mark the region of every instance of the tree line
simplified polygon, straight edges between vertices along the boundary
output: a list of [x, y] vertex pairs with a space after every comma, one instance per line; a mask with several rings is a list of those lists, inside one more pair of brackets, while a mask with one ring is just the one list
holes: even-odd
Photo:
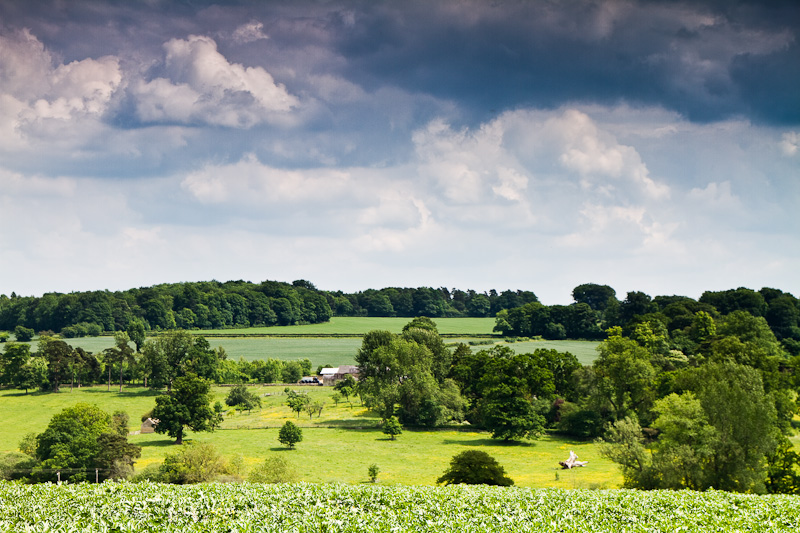
[[800, 354], [800, 300], [791, 294], [777, 289], [763, 288], [758, 291], [742, 288], [720, 291], [705, 291], [698, 300], [683, 296], [652, 296], [638, 291], [628, 292], [624, 300], [618, 300], [614, 289], [609, 286], [589, 283], [577, 286], [572, 292], [574, 303], [568, 306], [560, 305], [546, 306], [538, 302], [532, 302], [497, 313], [495, 331], [507, 336], [540, 337], [547, 339], [605, 339], [608, 328], [620, 326], [626, 335], [630, 335], [639, 323], [647, 322], [666, 337], [671, 347], [690, 354], [697, 349], [696, 340], [688, 333], [698, 312], [705, 312], [717, 321], [735, 311], [743, 311], [754, 317], [763, 318], [785, 350], [794, 355]]
[[11, 295], [0, 295], [0, 342], [3, 332], [22, 328], [35, 332], [57, 333], [66, 338], [98, 335], [103, 332], [125, 331], [133, 321], [141, 321], [147, 330], [195, 329], [212, 329], [321, 323], [335, 316], [412, 317], [416, 316], [447, 317], [473, 316], [480, 317], [494, 316], [498, 311], [538, 301], [531, 291], [510, 291], [481, 293], [443, 288], [387, 288], [346, 294], [340, 291], [322, 291], [306, 280], [297, 280], [291, 283], [272, 281], [253, 283], [239, 280], [221, 283], [216, 281], [164, 284], [115, 292], [105, 291], [76, 292], [67, 294], [47, 293], [40, 297]]
[[116, 332], [114, 345], [96, 354], [80, 348], [74, 348], [66, 341], [55, 336], [41, 335], [34, 350], [30, 344], [18, 342], [6, 342], [0, 355], [0, 384], [24, 390], [38, 390], [58, 392], [63, 388], [106, 383], [109, 389], [114, 385], [121, 390], [124, 383], [136, 382], [152, 388], [165, 388], [170, 391], [174, 380], [190, 373], [213, 383], [295, 383], [313, 371], [309, 359], [290, 361], [271, 359], [250, 361], [229, 359], [224, 349], [211, 347], [205, 337], [192, 334], [184, 330], [169, 331], [149, 340], [145, 340], [143, 329], [130, 328], [127, 332]]

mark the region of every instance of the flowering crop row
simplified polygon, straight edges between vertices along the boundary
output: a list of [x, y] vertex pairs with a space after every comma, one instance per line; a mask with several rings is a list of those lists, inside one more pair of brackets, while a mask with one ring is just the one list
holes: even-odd
[[223, 484], [180, 486], [145, 483], [117, 483], [62, 485], [25, 485], [0, 482], [0, 531], [29, 532], [251, 532], [476, 532], [559, 531], [570, 532], [733, 531], [764, 532], [800, 530], [800, 496], [755, 496], [712, 491], [707, 493], [654, 491], [609, 490], [605, 491], [505, 488], [478, 486], [424, 487], [323, 484], [261, 485], [255, 484]]

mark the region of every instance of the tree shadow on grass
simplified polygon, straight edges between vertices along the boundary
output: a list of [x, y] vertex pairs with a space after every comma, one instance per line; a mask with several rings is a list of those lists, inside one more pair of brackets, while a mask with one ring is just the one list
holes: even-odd
[[[156, 441], [147, 441], [135, 443], [142, 447], [156, 447], [160, 448], [173, 447], [178, 447], [173, 440], [160, 440]], [[183, 443], [188, 443], [189, 441], [185, 439]]]
[[347, 419], [345, 420], [323, 420], [315, 422], [315, 426], [340, 428], [343, 429], [374, 429], [380, 427], [380, 421], [359, 420], [351, 419]]
[[[43, 391], [31, 389], [26, 393], [24, 390], [20, 390], [17, 392], [3, 391], [2, 397], [23, 397], [28, 396], [33, 397], [46, 396], [44, 395], [55, 394], [51, 391]], [[61, 392], [69, 392], [68, 390]]]
[[517, 441], [512, 440], [508, 441], [488, 438], [480, 438], [476, 439], [462, 440], [448, 439], [444, 439], [442, 444], [451, 445], [494, 447], [533, 447], [537, 444], [533, 442]]
[[166, 394], [166, 390], [162, 391], [150, 389], [143, 389], [132, 391], [123, 389], [120, 393], [117, 385], [116, 390], [112, 385], [112, 389], [109, 391], [105, 389], [91, 388], [80, 389], [85, 393], [90, 393], [115, 394], [120, 397], [134, 398], [137, 397], [153, 397]]
[[297, 450], [294, 448], [290, 448], [285, 446], [281, 446], [279, 447], [272, 447], [271, 446], [270, 451], [275, 452], [288, 452]]

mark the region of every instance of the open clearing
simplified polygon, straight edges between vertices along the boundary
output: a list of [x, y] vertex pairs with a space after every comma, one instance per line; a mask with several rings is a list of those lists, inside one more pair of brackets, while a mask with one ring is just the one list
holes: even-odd
[[[252, 390], [262, 397], [263, 407], [256, 412], [228, 414], [219, 431], [188, 436], [199, 441], [213, 443], [227, 456], [239, 455], [251, 466], [273, 453], [281, 453], [297, 464], [303, 481], [335, 481], [358, 483], [365, 479], [367, 466], [373, 462], [379, 465], [383, 482], [402, 484], [432, 484], [447, 466], [451, 457], [470, 446], [484, 449], [498, 459], [519, 486], [580, 488], [617, 487], [622, 483], [617, 466], [598, 456], [593, 443], [570, 441], [554, 435], [546, 435], [540, 440], [508, 445], [492, 440], [487, 433], [460, 427], [431, 431], [406, 430], [396, 441], [388, 440], [377, 427], [379, 420], [355, 402], [352, 407], [345, 403], [334, 406], [331, 388], [292, 386], [327, 404], [321, 417], [310, 419], [304, 413], [299, 419], [285, 405], [284, 386], [253, 386]], [[211, 346], [224, 348], [230, 358], [251, 360], [271, 358], [284, 360], [309, 359], [313, 366], [352, 364], [364, 333], [379, 328], [399, 333], [410, 318], [335, 317], [329, 323], [304, 326], [197, 331], [191, 333], [207, 336]], [[43, 431], [54, 414], [78, 402], [92, 403], [108, 412], [123, 410], [131, 416], [131, 430], [136, 430], [141, 416], [154, 408], [157, 392], [134, 386], [125, 386], [122, 393], [113, 383], [109, 392], [104, 384], [71, 390], [67, 383], [59, 394], [10, 390], [0, 391], [0, 451], [14, 451], [25, 434]], [[446, 343], [472, 342], [474, 351], [491, 348], [494, 344], [507, 345], [517, 352], [533, 351], [540, 348], [570, 351], [585, 365], [595, 359], [597, 341], [539, 341], [507, 342], [499, 337], [488, 337], [494, 324], [493, 318], [435, 319]], [[132, 441], [144, 447], [137, 469], [160, 462], [173, 447], [168, 437], [150, 434], [130, 436]], [[277, 430], [287, 420], [293, 420], [304, 429], [304, 441], [293, 451], [284, 450], [277, 441]], [[113, 345], [113, 336], [66, 339], [69, 344], [96, 353]], [[568, 456], [572, 449], [584, 460], [590, 461], [590, 467], [566, 471], [558, 469], [557, 463]], [[214, 399], [222, 402], [230, 389], [226, 387], [213, 387]]]
[[[284, 386], [256, 386], [251, 389], [263, 398], [262, 410], [227, 416], [220, 429], [212, 433], [189, 434], [188, 439], [212, 443], [227, 457], [240, 455], [249, 467], [278, 452], [298, 466], [302, 481], [359, 483], [365, 481], [367, 465], [379, 464], [382, 482], [406, 485], [432, 484], [447, 467], [452, 456], [468, 448], [478, 448], [486, 451], [500, 462], [518, 486], [574, 488], [614, 488], [622, 483], [617, 466], [600, 457], [593, 443], [572, 441], [555, 435], [546, 435], [539, 440], [507, 444], [491, 439], [488, 433], [463, 427], [437, 430], [406, 430], [393, 442], [377, 428], [379, 420], [354, 401], [351, 408], [345, 401], [336, 407], [330, 396], [334, 391], [328, 387], [293, 387], [327, 403], [320, 417], [296, 416], [285, 404]], [[0, 391], [0, 419], [4, 422], [0, 436], [0, 451], [14, 451], [25, 433], [43, 432], [53, 414], [78, 402], [92, 403], [110, 413], [119, 409], [129, 412], [132, 430], [138, 429], [139, 418], [154, 406], [156, 393], [139, 387], [126, 387], [122, 393], [96, 386], [57, 393], [34, 393], [26, 395], [13, 391]], [[129, 437], [132, 442], [142, 445], [143, 449], [137, 468], [162, 461], [165, 454], [174, 449], [171, 438], [158, 434], [140, 434]], [[282, 447], [277, 440], [278, 428], [289, 419], [303, 428], [304, 439], [294, 451]], [[569, 456], [569, 450], [573, 450], [591, 466], [567, 471], [559, 469], [558, 462]], [[214, 399], [223, 401], [230, 388], [213, 387]]]

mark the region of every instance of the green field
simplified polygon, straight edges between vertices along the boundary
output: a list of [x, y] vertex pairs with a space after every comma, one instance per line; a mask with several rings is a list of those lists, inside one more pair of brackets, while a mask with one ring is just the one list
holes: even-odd
[[[492, 440], [486, 433], [462, 427], [433, 431], [405, 431], [396, 442], [389, 441], [376, 427], [379, 421], [359, 405], [333, 404], [331, 388], [305, 387], [304, 392], [327, 403], [321, 417], [310, 419], [305, 414], [298, 419], [286, 406], [282, 386], [255, 386], [251, 389], [262, 397], [263, 407], [258, 412], [229, 414], [218, 431], [188, 437], [214, 444], [227, 455], [241, 455], [248, 465], [255, 464], [271, 453], [287, 453], [301, 468], [303, 481], [335, 481], [358, 483], [365, 475], [365, 464], [379, 463], [384, 482], [403, 484], [432, 484], [446, 467], [450, 457], [468, 447], [479, 447], [486, 450], [503, 464], [518, 485], [567, 488], [620, 486], [621, 478], [616, 466], [598, 456], [594, 444], [570, 441], [551, 435], [535, 441], [507, 446]], [[399, 333], [408, 318], [357, 318], [343, 317], [319, 325], [192, 332], [207, 335], [211, 346], [222, 346], [230, 358], [252, 360], [270, 358], [289, 360], [308, 358], [313, 366], [352, 364], [361, 342], [360, 335], [374, 329], [385, 329]], [[156, 392], [128, 385], [120, 394], [116, 387], [96, 386], [70, 390], [67, 383], [59, 394], [0, 390], [0, 451], [14, 451], [26, 433], [43, 431], [52, 416], [64, 408], [81, 401], [94, 404], [110, 413], [116, 410], [128, 411], [135, 431], [142, 415], [153, 408]], [[489, 342], [506, 345], [519, 352], [553, 348], [573, 352], [584, 364], [594, 360], [596, 342], [574, 341], [532, 341], [508, 343], [498, 337], [486, 338], [494, 324], [494, 319], [437, 319], [436, 323], [442, 333], [450, 335], [444, 342]], [[151, 435], [131, 435], [131, 440], [143, 446], [143, 453], [137, 468], [160, 462], [172, 446], [169, 438]], [[305, 439], [295, 452], [282, 451], [277, 441], [277, 429], [287, 420], [295, 420], [305, 430]], [[97, 353], [113, 345], [113, 337], [65, 339], [73, 346]], [[567, 457], [571, 448], [583, 459], [589, 460], [592, 467], [570, 471], [557, 470], [557, 462]], [[215, 400], [223, 401], [229, 390], [225, 387], [213, 387]], [[474, 344], [472, 350], [489, 349], [493, 344]]]
[[[360, 335], [372, 330], [381, 329], [399, 333], [410, 319], [405, 318], [333, 317], [329, 323], [295, 326], [215, 330], [193, 330], [193, 335], [206, 335], [211, 347], [223, 347], [230, 358], [252, 360], [272, 358], [283, 360], [309, 359], [314, 369], [318, 366], [328, 364], [334, 366], [354, 363], [354, 357], [361, 344]], [[476, 341], [506, 344], [500, 337], [486, 338], [491, 332], [494, 322], [494, 318], [441, 318], [435, 320], [440, 333], [451, 336], [443, 340], [448, 343]], [[583, 365], [591, 363], [596, 356], [597, 341], [549, 341], [542, 340], [511, 343], [507, 344], [518, 353], [544, 348], [572, 352]], [[111, 336], [64, 339], [72, 346], [97, 354], [112, 346], [114, 342]], [[473, 351], [491, 348], [491, 345], [473, 345]], [[31, 346], [36, 350], [36, 341]]]
[[189, 532], [365, 532], [486, 533], [529, 532], [649, 532], [697, 531], [720, 532], [796, 532], [800, 526], [800, 496], [759, 496], [716, 492], [612, 490], [608, 491], [508, 488], [480, 486], [418, 487], [297, 483], [278, 485], [244, 484], [163, 485], [150, 483], [56, 484], [23, 485], [0, 482], [0, 531], [53, 532], [142, 532], [146, 531]]
[[[496, 457], [519, 486], [575, 488], [615, 487], [620, 485], [621, 479], [617, 466], [599, 456], [593, 443], [571, 441], [550, 434], [539, 440], [508, 444], [492, 440], [487, 433], [464, 426], [448, 429], [423, 431], [407, 430], [394, 441], [389, 440], [377, 427], [379, 420], [354, 401], [352, 408], [345, 402], [336, 406], [330, 397], [334, 390], [327, 387], [294, 387], [327, 404], [321, 415], [310, 419], [305, 413], [298, 418], [284, 403], [286, 398], [281, 386], [257, 387], [250, 389], [263, 398], [262, 410], [227, 416], [220, 429], [213, 433], [189, 434], [188, 439], [212, 443], [227, 457], [241, 455], [247, 465], [253, 465], [271, 453], [281, 453], [297, 465], [303, 481], [359, 483], [365, 477], [366, 465], [376, 462], [382, 470], [381, 478], [385, 483], [410, 484], [432, 484], [445, 469], [452, 456], [468, 448], [481, 448]], [[141, 415], [153, 408], [155, 392], [131, 386], [119, 394], [113, 386], [109, 393], [105, 387], [87, 387], [57, 394], [49, 393], [22, 394], [10, 391], [0, 391], [0, 418], [3, 422], [3, 430], [0, 434], [0, 451], [14, 451], [24, 435], [30, 432], [42, 433], [53, 414], [80, 401], [94, 404], [108, 412], [120, 409], [127, 411], [131, 418], [131, 430], [137, 430]], [[137, 468], [160, 462], [173, 447], [171, 439], [159, 434], [130, 435], [131, 442], [142, 445], [143, 449]], [[304, 439], [293, 452], [285, 449], [277, 442], [277, 430], [287, 420], [292, 420], [304, 429]], [[566, 471], [559, 470], [558, 463], [569, 455], [572, 449], [584, 460], [590, 461], [590, 467]], [[230, 388], [213, 387], [214, 399], [223, 400]]]
[[[212, 347], [223, 347], [229, 359], [237, 360], [241, 357], [247, 360], [274, 358], [283, 360], [310, 359], [314, 371], [318, 365], [328, 364], [335, 366], [346, 364], [354, 364], [355, 353], [361, 345], [361, 337], [275, 337], [241, 336], [239, 337], [211, 337], [207, 339]], [[83, 338], [65, 339], [72, 347], [80, 347], [92, 353], [100, 353], [103, 349], [112, 347], [114, 342], [112, 337]]]
[[[238, 329], [204, 330], [198, 330], [199, 334], [210, 335], [342, 335], [362, 335], [372, 330], [388, 330], [394, 333], [400, 333], [405, 325], [412, 320], [411, 318], [393, 317], [332, 317], [329, 322], [316, 324]], [[495, 318], [434, 318], [439, 334], [472, 336], [479, 335], [491, 335], [495, 322]]]
[[517, 353], [531, 353], [538, 349], [553, 349], [563, 352], [569, 352], [576, 356], [580, 363], [584, 365], [592, 364], [597, 357], [597, 353], [596, 349], [599, 344], [599, 341], [567, 340], [537, 340], [533, 341], [529, 341], [509, 343], [507, 345]]

